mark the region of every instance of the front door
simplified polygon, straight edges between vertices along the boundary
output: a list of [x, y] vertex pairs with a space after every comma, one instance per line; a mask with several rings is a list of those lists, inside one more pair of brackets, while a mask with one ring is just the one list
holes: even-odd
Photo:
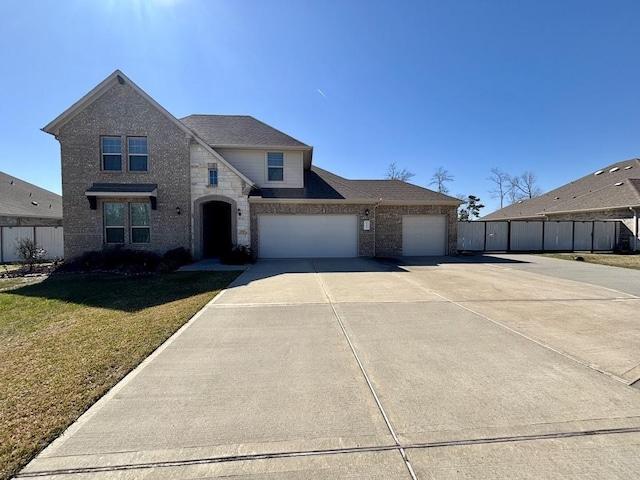
[[220, 257], [229, 251], [232, 245], [231, 224], [231, 206], [229, 203], [218, 201], [207, 202], [202, 206], [203, 210], [203, 257]]

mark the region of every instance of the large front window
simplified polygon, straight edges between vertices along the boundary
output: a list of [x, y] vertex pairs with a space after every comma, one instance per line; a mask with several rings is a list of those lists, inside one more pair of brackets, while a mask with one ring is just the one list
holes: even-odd
[[146, 203], [130, 203], [131, 243], [150, 243], [150, 204]]
[[267, 155], [268, 181], [284, 181], [284, 154], [280, 152], [269, 152]]
[[104, 204], [104, 214], [105, 236], [105, 243], [110, 244], [120, 244], [124, 243], [125, 219], [125, 203], [113, 203], [109, 202]]
[[122, 143], [120, 137], [101, 137], [102, 163], [102, 169], [105, 171], [122, 171]]
[[[150, 237], [151, 209], [150, 203], [130, 203], [106, 202], [103, 204], [104, 216], [104, 235], [106, 244], [123, 244], [127, 242], [133, 244], [150, 243]], [[125, 234], [125, 230], [129, 227], [129, 237], [126, 241]], [[128, 219], [127, 216], [127, 206], [128, 208]]]
[[128, 137], [128, 144], [129, 168], [130, 171], [148, 171], [148, 152], [147, 137]]

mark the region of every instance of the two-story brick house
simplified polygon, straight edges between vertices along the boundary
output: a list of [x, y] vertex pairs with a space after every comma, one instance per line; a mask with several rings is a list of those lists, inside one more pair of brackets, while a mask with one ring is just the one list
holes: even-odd
[[145, 249], [160, 253], [176, 247], [186, 247], [196, 257], [218, 256], [233, 245], [249, 245], [259, 257], [329, 257], [409, 255], [436, 255], [456, 252], [456, 213], [460, 200], [398, 180], [348, 180], [312, 165], [313, 148], [249, 116], [194, 115], [178, 120], [122, 73], [117, 70], [43, 129], [57, 138], [61, 146], [65, 257], [69, 259], [88, 251], [114, 247]]

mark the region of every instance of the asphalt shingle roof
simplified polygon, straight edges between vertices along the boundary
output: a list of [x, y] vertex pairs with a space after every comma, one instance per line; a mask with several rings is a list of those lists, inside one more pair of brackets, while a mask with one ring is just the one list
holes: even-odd
[[194, 114], [181, 119], [182, 123], [192, 130], [208, 144], [214, 147], [219, 146], [252, 146], [297, 147], [310, 148], [309, 146], [282, 132], [250, 116], [232, 115], [206, 115]]
[[483, 217], [483, 220], [499, 220], [525, 218], [533, 218], [548, 214], [581, 211], [597, 210], [640, 206], [640, 159], [632, 159], [613, 164], [537, 197], [513, 204]]
[[458, 199], [415, 185], [397, 180], [349, 180], [312, 165], [311, 171], [305, 171], [304, 188], [295, 189], [285, 188], [264, 188], [252, 192], [252, 196], [261, 196], [265, 198], [314, 199], [357, 200], [369, 200], [375, 202], [381, 199], [388, 201], [415, 201], [428, 203], [433, 202], [461, 203]]
[[34, 185], [0, 171], [0, 216], [50, 218], [62, 219], [62, 197], [54, 193]]

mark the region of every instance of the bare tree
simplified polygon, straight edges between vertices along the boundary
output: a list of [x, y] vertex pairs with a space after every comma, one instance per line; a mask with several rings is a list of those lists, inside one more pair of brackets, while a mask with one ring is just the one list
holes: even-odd
[[495, 187], [489, 191], [490, 197], [493, 198], [498, 198], [500, 201], [500, 208], [503, 208], [505, 198], [508, 196], [512, 189], [511, 177], [507, 173], [502, 171], [499, 168], [495, 167], [491, 169], [491, 174], [488, 178], [488, 180], [494, 183]]
[[401, 170], [397, 166], [395, 162], [393, 162], [388, 167], [385, 179], [398, 180], [406, 182], [410, 180], [410, 179], [416, 175], [405, 168]]
[[439, 193], [448, 194], [449, 190], [444, 183], [453, 181], [454, 177], [443, 167], [438, 167], [435, 171], [431, 178], [432, 181], [428, 185], [437, 185], [437, 190]]
[[543, 192], [541, 188], [537, 184], [537, 177], [532, 171], [526, 171], [519, 176], [514, 176], [509, 179], [510, 187], [509, 197], [512, 203], [520, 200], [533, 198], [542, 194]]

